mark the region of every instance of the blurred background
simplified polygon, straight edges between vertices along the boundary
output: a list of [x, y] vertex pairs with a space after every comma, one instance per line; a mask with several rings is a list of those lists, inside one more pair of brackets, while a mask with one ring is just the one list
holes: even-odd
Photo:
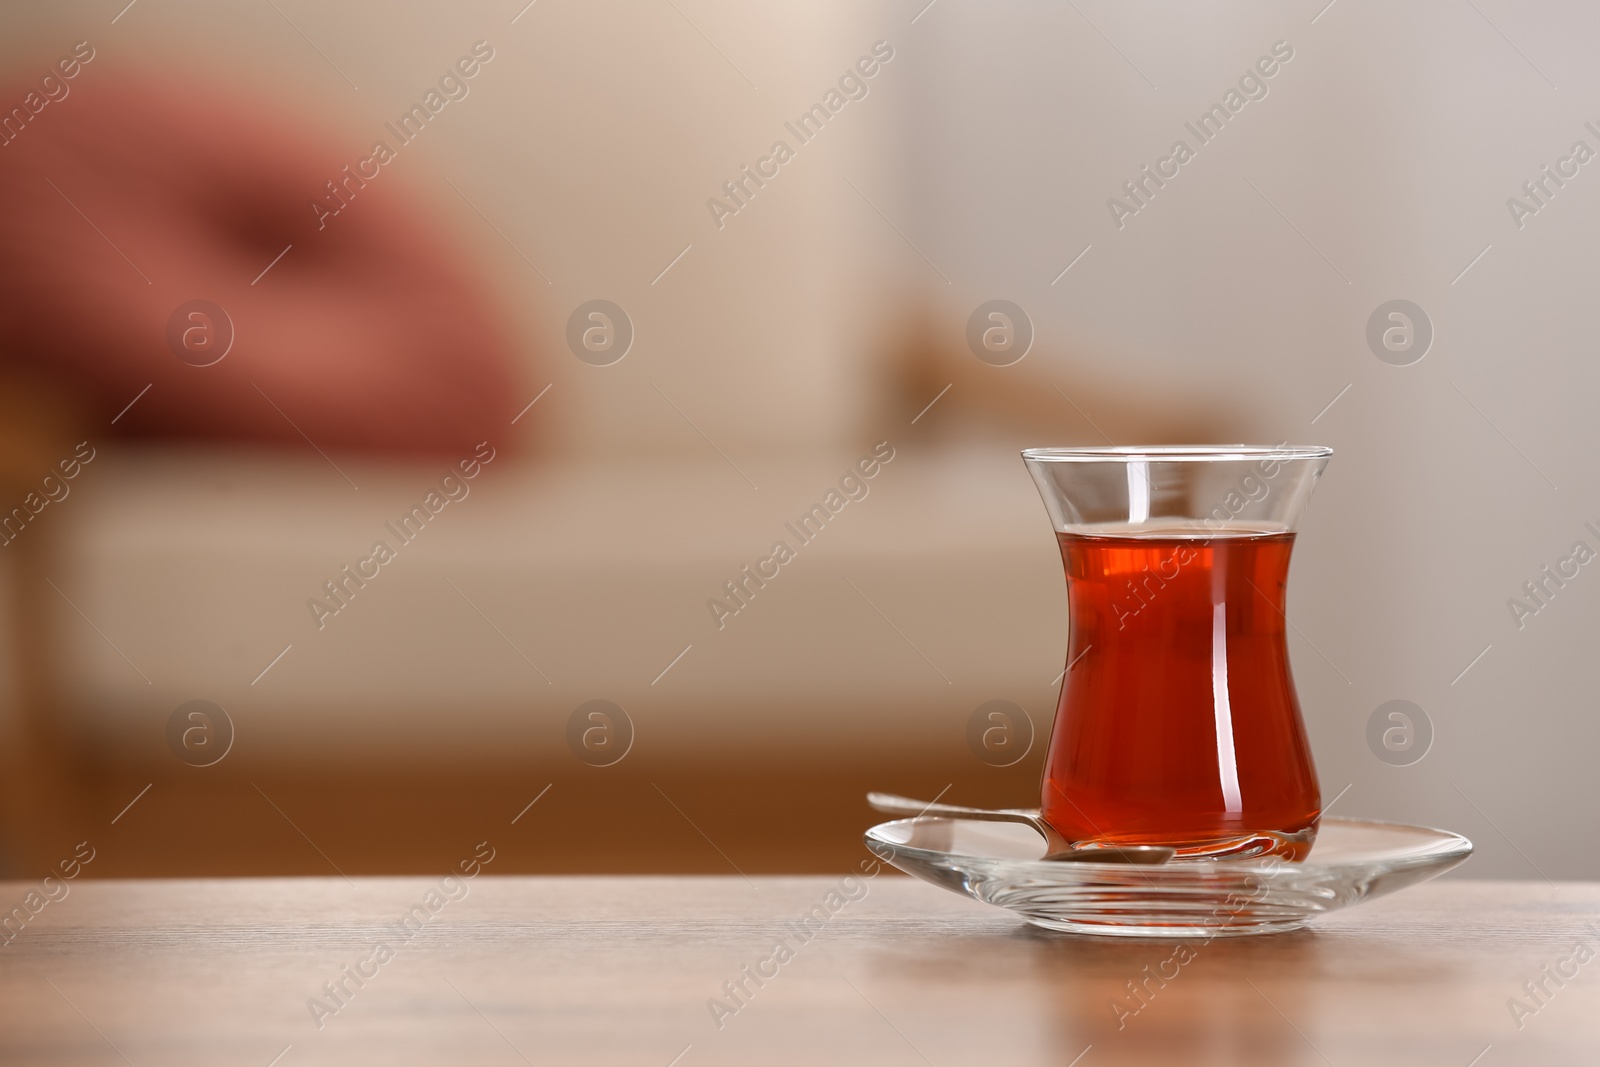
[[[1589, 56], [1600, 13], [1578, 4], [1444, 3], [980, 4], [966, 0], [752, 6], [717, 0], [428, 4], [113, 0], [9, 11], [0, 40], [0, 271], [0, 627], [4, 633], [0, 859], [6, 877], [31, 877], [90, 840], [93, 877], [430, 872], [492, 840], [498, 872], [831, 871], [857, 861], [869, 787], [972, 804], [1034, 804], [1067, 636], [1062, 565], [1018, 448], [1043, 445], [1251, 441], [1330, 445], [1337, 451], [1300, 534], [1290, 591], [1291, 657], [1323, 787], [1334, 814], [1439, 825], [1474, 839], [1471, 877], [1600, 878], [1600, 859], [1568, 842], [1591, 817], [1600, 582], [1573, 553], [1600, 548], [1591, 302], [1600, 90]], [[879, 469], [808, 544], [787, 531], [876, 448]], [[745, 577], [782, 539], [797, 550], [763, 585]], [[975, 346], [998, 299], [1011, 335]]]

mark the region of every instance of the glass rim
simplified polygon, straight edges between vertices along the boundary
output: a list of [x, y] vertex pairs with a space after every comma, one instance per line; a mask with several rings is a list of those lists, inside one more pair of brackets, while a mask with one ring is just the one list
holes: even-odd
[[1182, 445], [1054, 447], [1022, 449], [1021, 456], [1025, 461], [1050, 463], [1071, 462], [1111, 462], [1139, 460], [1200, 462], [1250, 461], [1266, 460], [1278, 462], [1327, 458], [1333, 456], [1333, 448], [1325, 446], [1305, 446], [1233, 444], [1229, 445]]

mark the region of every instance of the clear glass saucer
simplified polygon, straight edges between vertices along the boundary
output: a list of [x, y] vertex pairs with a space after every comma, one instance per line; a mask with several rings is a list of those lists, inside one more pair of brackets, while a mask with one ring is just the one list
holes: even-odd
[[926, 816], [883, 823], [865, 832], [866, 846], [882, 860], [930, 883], [1012, 911], [1039, 927], [1078, 934], [1178, 938], [1268, 933], [1300, 928], [1313, 918], [1432, 878], [1462, 863], [1472, 852], [1472, 843], [1458, 834], [1429, 828], [1352, 819], [1324, 818], [1309, 856], [1299, 863], [1274, 858], [1241, 860], [1179, 860], [1154, 867], [1088, 862], [1043, 862], [1044, 845], [1040, 836], [1025, 826]]

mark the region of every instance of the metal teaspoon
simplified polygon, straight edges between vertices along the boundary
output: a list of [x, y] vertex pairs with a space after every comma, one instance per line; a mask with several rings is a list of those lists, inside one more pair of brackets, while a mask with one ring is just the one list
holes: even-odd
[[928, 816], [1017, 823], [1029, 826], [1045, 839], [1047, 851], [1042, 860], [1056, 862], [1089, 862], [1152, 865], [1167, 863], [1176, 853], [1172, 847], [1147, 845], [1076, 848], [1042, 817], [1039, 809], [985, 809], [927, 802], [892, 794], [873, 792], [867, 794], [868, 804], [883, 813], [910, 816]]

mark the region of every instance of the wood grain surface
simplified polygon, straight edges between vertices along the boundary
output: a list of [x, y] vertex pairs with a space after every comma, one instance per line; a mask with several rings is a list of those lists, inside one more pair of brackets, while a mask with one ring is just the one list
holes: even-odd
[[[474, 879], [401, 878], [60, 882], [42, 907], [39, 883], [0, 883], [0, 903], [39, 907], [0, 947], [0, 1064], [287, 1067], [315, 1064], [586, 1064], [693, 1067], [704, 1064], [1105, 1064], [1438, 1065], [1448, 1067], [1600, 1063], [1600, 884], [1442, 880], [1329, 917], [1306, 931], [1255, 938], [1187, 942], [1090, 940], [1035, 931], [1007, 914], [889, 873], [853, 882], [837, 877], [495, 877], [490, 865]], [[343, 981], [346, 993], [329, 998], [323, 983]], [[742, 983], [736, 1000], [723, 983]]]

